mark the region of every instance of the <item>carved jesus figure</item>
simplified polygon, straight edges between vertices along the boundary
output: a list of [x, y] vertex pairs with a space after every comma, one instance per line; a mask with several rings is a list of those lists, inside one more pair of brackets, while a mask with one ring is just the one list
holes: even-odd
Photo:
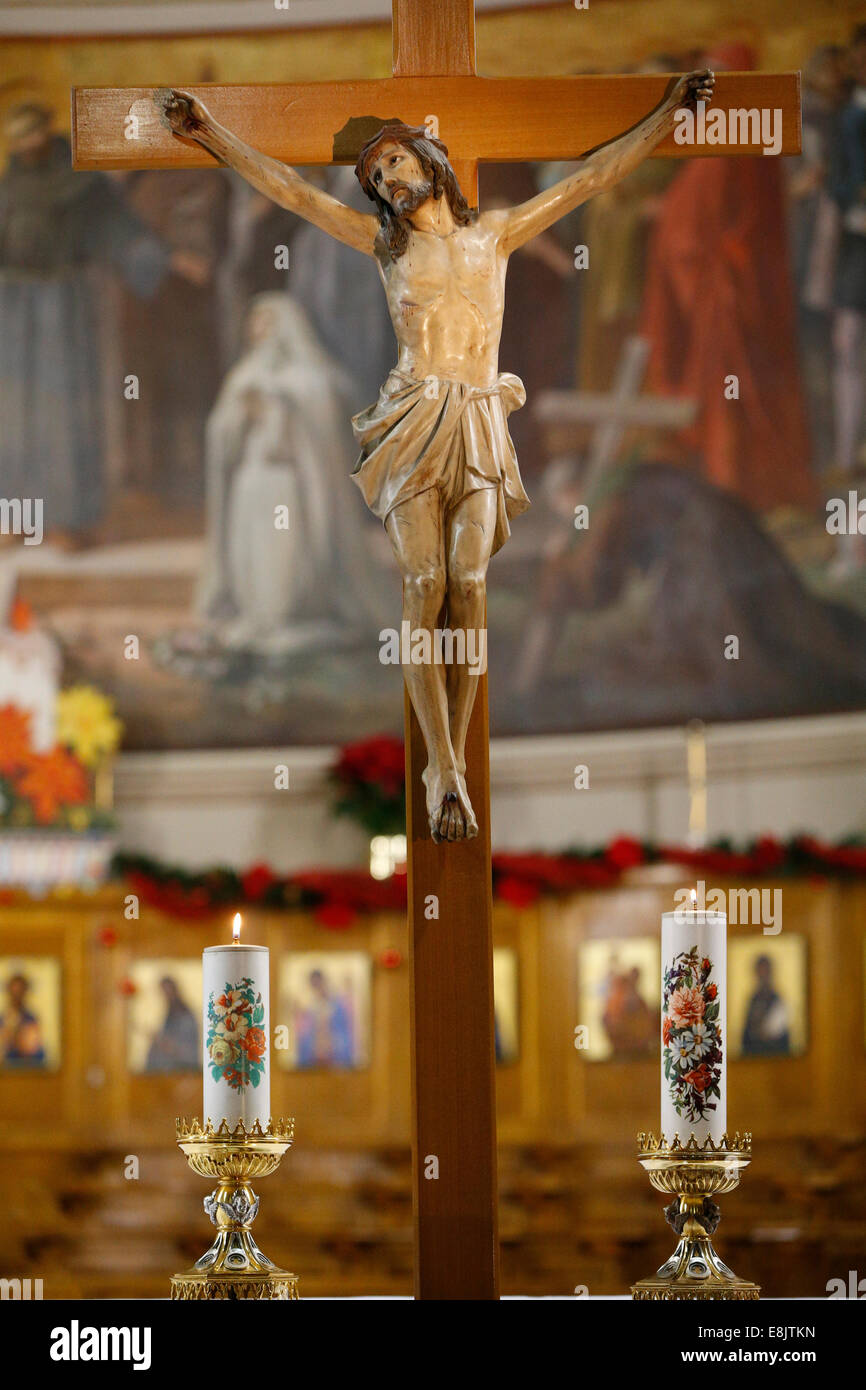
[[384, 523], [403, 577], [403, 632], [429, 634], [421, 649], [434, 652], [437, 632], [463, 633], [467, 660], [445, 664], [432, 660], [404, 665], [406, 684], [426, 742], [428, 762], [423, 776], [430, 830], [436, 842], [473, 837], [479, 828], [466, 789], [465, 742], [477, 687], [477, 654], [485, 626], [486, 575], [489, 559], [509, 536], [509, 520], [528, 506], [506, 417], [526, 399], [521, 381], [497, 367], [509, 255], [590, 197], [609, 188], [639, 165], [674, 127], [675, 114], [683, 105], [712, 98], [714, 74], [704, 69], [678, 79], [660, 105], [633, 129], [584, 158], [566, 178], [519, 206], [482, 211], [468, 207], [448, 160], [446, 147], [424, 129], [388, 123], [361, 150], [355, 173], [377, 210], [370, 216], [344, 205], [282, 163], [255, 150], [216, 122], [199, 99], [179, 90], [158, 95], [167, 121], [175, 135], [198, 143], [267, 196], [363, 254], [376, 258], [398, 344], [397, 364], [382, 387], [378, 401], [352, 419], [361, 452], [353, 474], [369, 507]]

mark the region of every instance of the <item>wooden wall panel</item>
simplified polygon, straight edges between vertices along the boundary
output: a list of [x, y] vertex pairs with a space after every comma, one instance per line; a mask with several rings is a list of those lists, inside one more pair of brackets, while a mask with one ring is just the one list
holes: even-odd
[[[200, 1076], [130, 1076], [126, 1064], [127, 1001], [121, 990], [135, 959], [165, 956], [200, 958], [201, 949], [227, 933], [229, 913], [205, 922], [178, 921], [143, 905], [140, 921], [125, 921], [121, 891], [112, 888], [92, 897], [0, 902], [0, 955], [54, 954], [63, 962], [63, 1070], [57, 1074], [23, 1074], [0, 1070], [0, 1107], [26, 1137], [49, 1122], [60, 1141], [92, 1134], [119, 1140], [134, 1135], [143, 1143], [171, 1142], [175, 1114], [200, 1112]], [[496, 1068], [500, 1143], [606, 1141], [631, 1143], [634, 1131], [658, 1123], [658, 1069], [655, 1061], [590, 1061], [574, 1047], [574, 1029], [581, 1021], [580, 948], [582, 941], [658, 934], [660, 914], [673, 904], [674, 879], [668, 884], [637, 882], [612, 892], [584, 893], [518, 910], [500, 902], [494, 910], [494, 943], [518, 952], [520, 1051], [517, 1061]], [[808, 942], [808, 1044], [803, 1057], [736, 1059], [729, 1064], [729, 1123], [775, 1138], [837, 1132], [859, 1136], [866, 1128], [866, 1018], [864, 1014], [864, 973], [866, 969], [866, 884], [768, 880], [764, 887], [783, 887], [783, 933], [797, 933]], [[360, 919], [347, 930], [332, 933], [305, 915], [250, 910], [245, 913], [245, 935], [271, 948], [274, 1022], [278, 1022], [277, 968], [284, 951], [368, 951], [372, 962], [372, 1055], [369, 1069], [338, 1073], [273, 1070], [273, 1108], [296, 1115], [299, 1134], [313, 1147], [407, 1142], [409, 1119], [408, 945], [404, 920], [394, 915]], [[731, 925], [729, 940], [749, 938], [754, 926]], [[102, 945], [101, 934], [107, 926], [117, 934], [115, 946]], [[397, 950], [401, 961], [389, 969], [382, 954]], [[723, 880], [710, 886], [736, 887]]]

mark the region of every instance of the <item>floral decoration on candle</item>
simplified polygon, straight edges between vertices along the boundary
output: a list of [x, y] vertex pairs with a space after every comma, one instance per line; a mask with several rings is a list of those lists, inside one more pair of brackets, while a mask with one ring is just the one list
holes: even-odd
[[239, 1093], [249, 1086], [257, 1088], [264, 1074], [267, 1039], [264, 1029], [264, 1006], [261, 993], [257, 992], [250, 977], [245, 977], [236, 983], [226, 982], [223, 992], [215, 999], [215, 991], [210, 993], [208, 1002], [206, 1046], [212, 1078], [217, 1083], [223, 1081]]
[[677, 1114], [692, 1123], [707, 1119], [719, 1100], [723, 1054], [717, 983], [711, 979], [714, 964], [695, 947], [678, 953], [664, 974], [662, 1027], [664, 1075], [669, 1088], [670, 1100]]

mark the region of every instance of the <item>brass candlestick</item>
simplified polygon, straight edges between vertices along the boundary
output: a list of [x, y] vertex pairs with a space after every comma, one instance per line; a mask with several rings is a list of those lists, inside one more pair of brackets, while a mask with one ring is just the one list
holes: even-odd
[[717, 1256], [710, 1238], [717, 1226], [721, 1215], [712, 1196], [731, 1191], [739, 1185], [740, 1173], [751, 1160], [751, 1134], [735, 1134], [731, 1143], [725, 1134], [717, 1146], [710, 1137], [700, 1146], [692, 1133], [686, 1145], [682, 1145], [677, 1134], [669, 1146], [663, 1135], [638, 1134], [638, 1158], [656, 1189], [675, 1196], [664, 1215], [680, 1239], [671, 1257], [650, 1277], [632, 1286], [632, 1297], [641, 1300], [758, 1300], [761, 1286], [737, 1277]]
[[177, 1144], [186, 1155], [191, 1168], [201, 1176], [219, 1180], [212, 1194], [204, 1199], [204, 1208], [218, 1231], [211, 1248], [188, 1270], [171, 1278], [171, 1299], [299, 1299], [297, 1276], [274, 1265], [259, 1249], [250, 1231], [260, 1204], [250, 1182], [275, 1172], [293, 1140], [294, 1119], [271, 1120], [265, 1130], [257, 1120], [248, 1131], [241, 1120], [232, 1130], [224, 1119], [215, 1130], [210, 1120], [203, 1128], [198, 1120], [176, 1120]]

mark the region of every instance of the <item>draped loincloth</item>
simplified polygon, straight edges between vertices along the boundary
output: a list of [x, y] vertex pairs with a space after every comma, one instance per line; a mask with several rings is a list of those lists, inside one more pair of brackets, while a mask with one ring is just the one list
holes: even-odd
[[377, 402], [353, 417], [352, 426], [361, 451], [352, 475], [371, 510], [384, 522], [395, 506], [431, 488], [437, 488], [446, 518], [463, 499], [480, 489], [497, 488], [497, 516], [492, 552], [498, 550], [510, 534], [510, 519], [527, 509], [530, 503], [521, 480], [515, 449], [507, 428], [507, 415], [525, 403], [525, 390], [519, 378], [505, 372], [487, 389], [444, 378], [417, 379], [395, 369], [384, 383]]

